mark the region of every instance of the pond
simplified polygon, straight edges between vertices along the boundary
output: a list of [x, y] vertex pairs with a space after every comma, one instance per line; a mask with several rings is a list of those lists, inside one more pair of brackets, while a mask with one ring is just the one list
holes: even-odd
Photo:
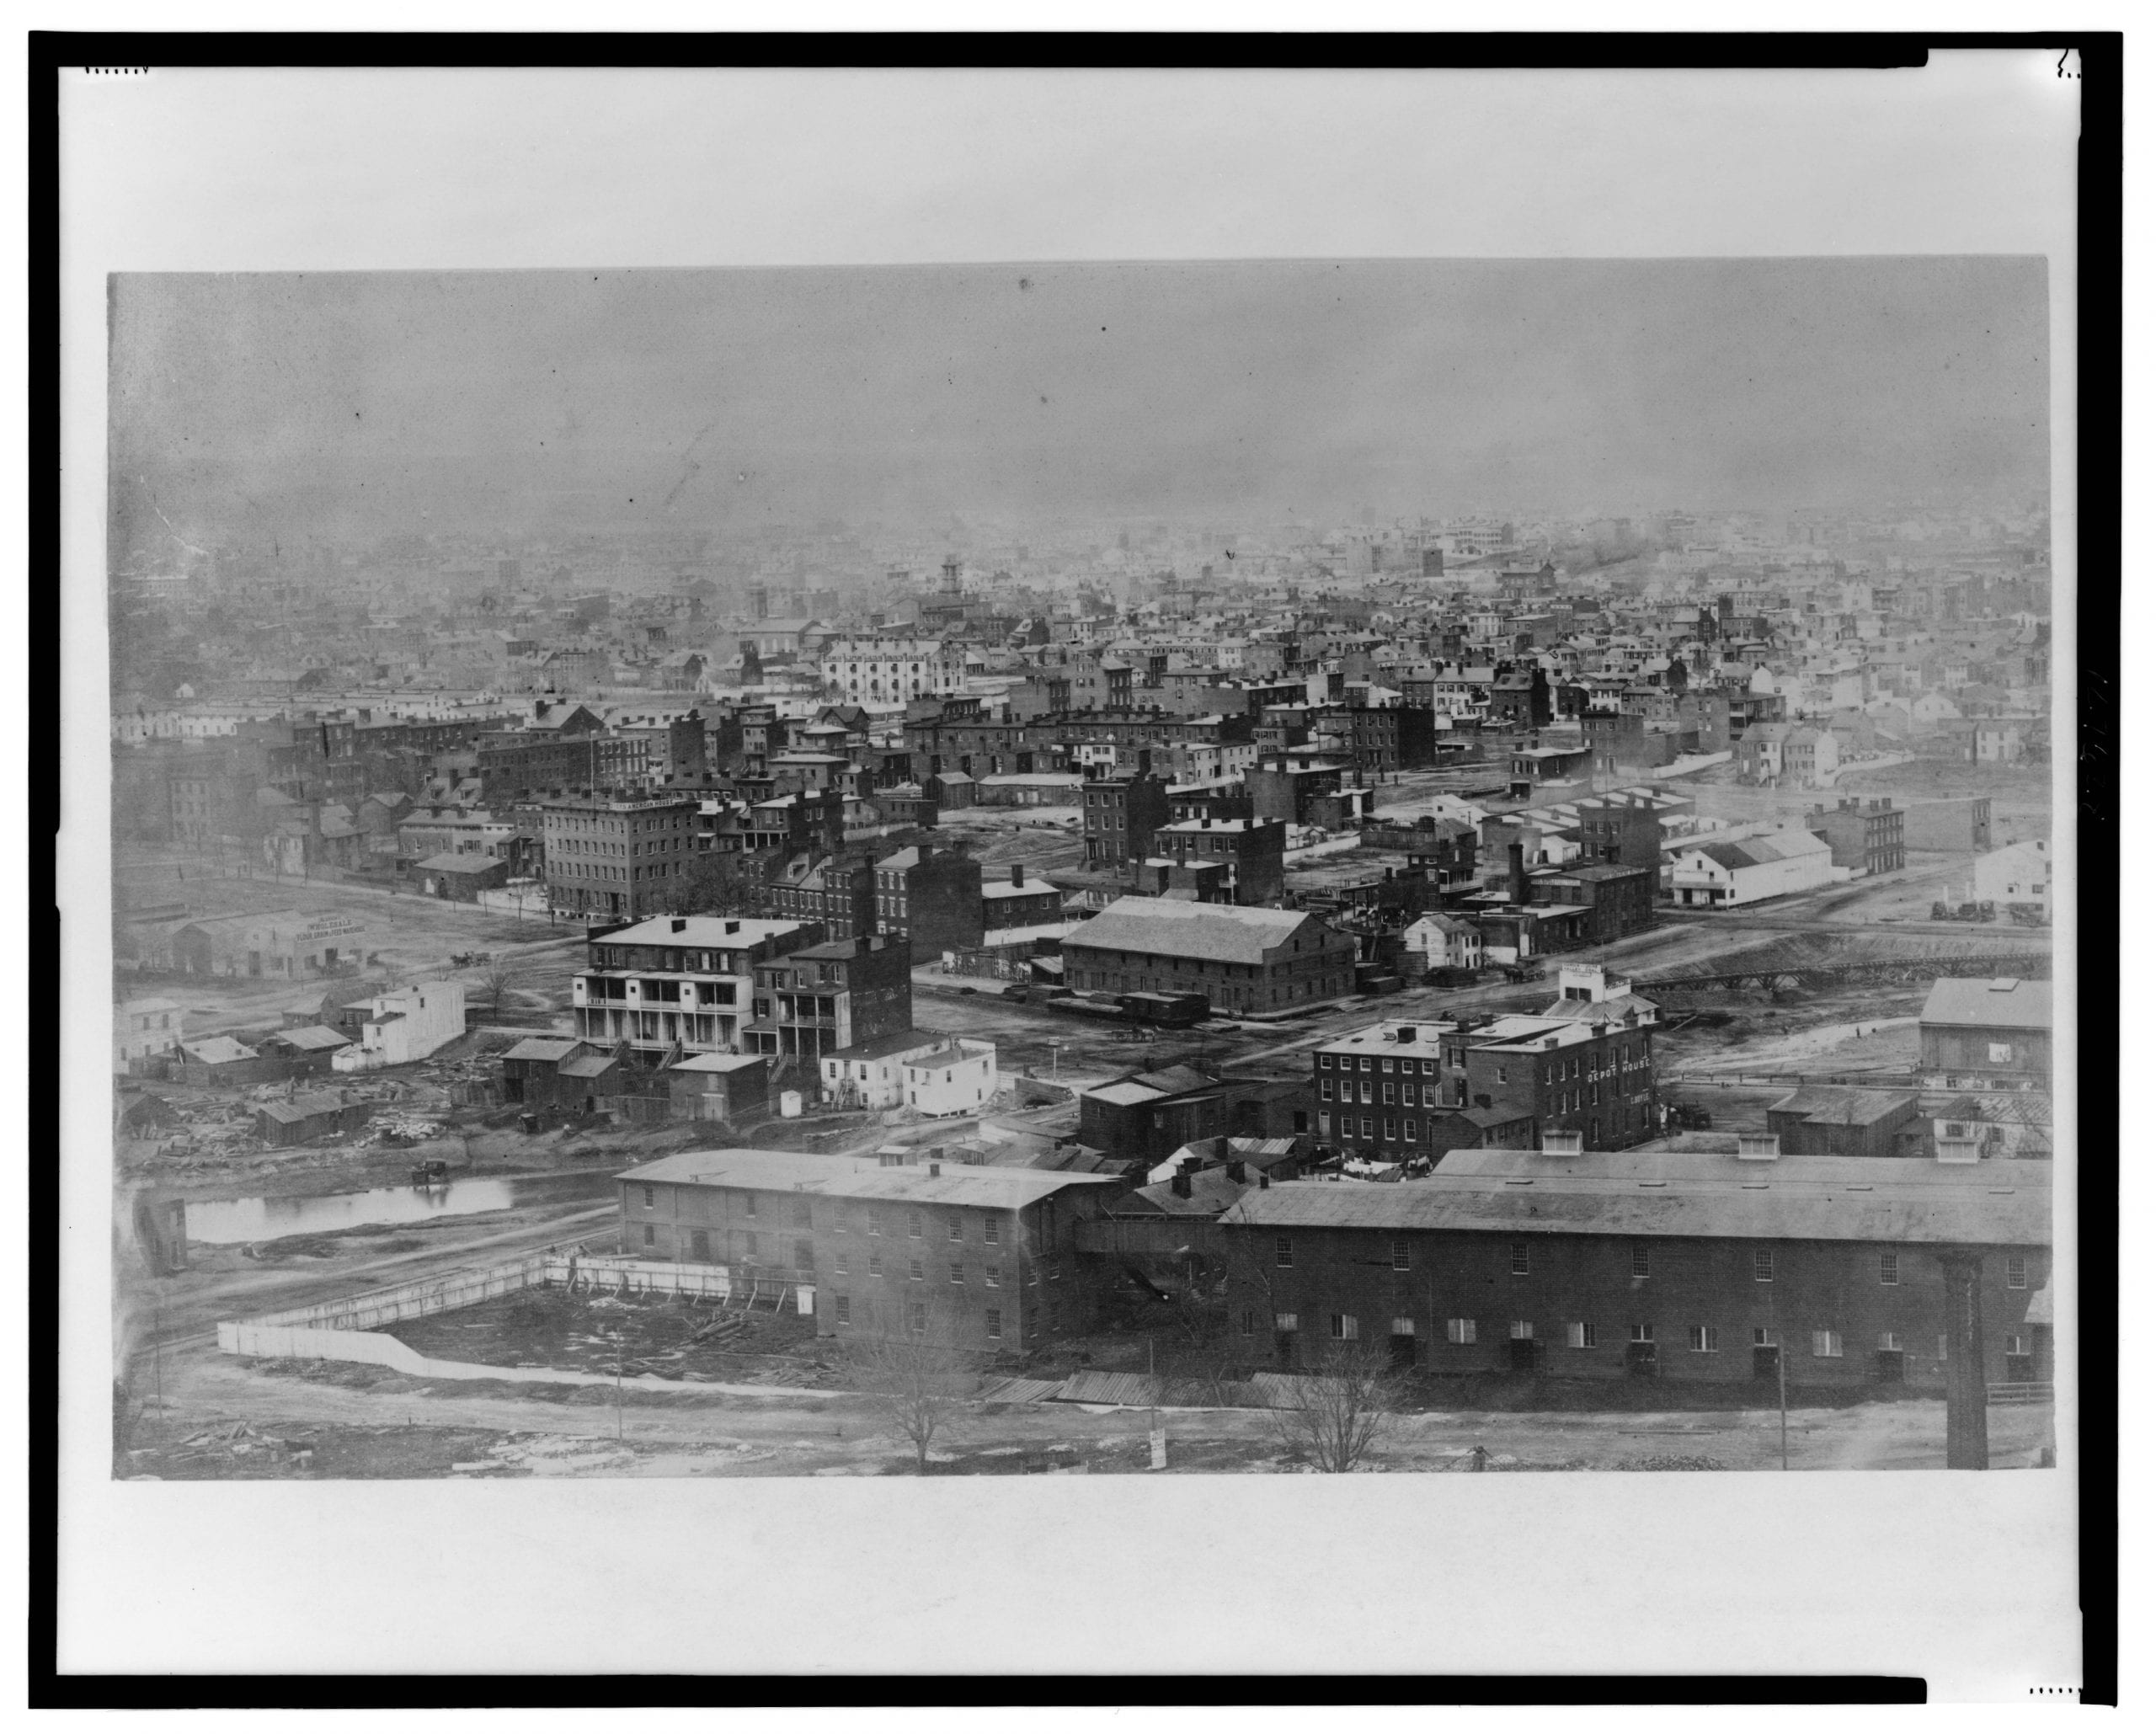
[[525, 1205], [609, 1198], [614, 1191], [611, 1174], [596, 1172], [492, 1178], [460, 1178], [428, 1188], [403, 1186], [312, 1196], [256, 1197], [187, 1203], [187, 1235], [191, 1242], [227, 1245], [375, 1225], [389, 1226]]

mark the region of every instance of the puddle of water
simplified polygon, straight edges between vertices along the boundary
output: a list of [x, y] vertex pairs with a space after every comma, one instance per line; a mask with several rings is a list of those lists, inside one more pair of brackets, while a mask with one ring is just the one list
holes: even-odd
[[591, 1173], [559, 1176], [462, 1179], [427, 1189], [406, 1186], [310, 1197], [254, 1197], [230, 1200], [189, 1201], [185, 1210], [189, 1240], [203, 1244], [227, 1245], [372, 1225], [392, 1226], [529, 1203], [609, 1197], [614, 1186], [611, 1174]]

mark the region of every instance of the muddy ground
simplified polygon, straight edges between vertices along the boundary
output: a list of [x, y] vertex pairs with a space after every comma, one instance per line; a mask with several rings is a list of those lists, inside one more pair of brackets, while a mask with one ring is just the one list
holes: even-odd
[[[668, 1393], [483, 1381], [420, 1381], [376, 1367], [316, 1363], [244, 1363], [207, 1353], [167, 1373], [165, 1408], [149, 1410], [115, 1459], [115, 1473], [174, 1479], [355, 1475], [412, 1478], [454, 1475], [802, 1475], [912, 1474], [913, 1459], [868, 1400], [843, 1393], [812, 1399], [696, 1392]], [[1780, 1417], [1773, 1407], [1614, 1411], [1593, 1406], [1592, 1386], [1571, 1406], [1554, 1406], [1548, 1388], [1529, 1395], [1533, 1409], [1445, 1407], [1401, 1415], [1388, 1425], [1369, 1466], [1396, 1473], [1461, 1471], [1481, 1446], [1492, 1470], [1778, 1470], [1782, 1458]], [[1053, 1403], [965, 1406], [934, 1443], [932, 1473], [1145, 1472], [1147, 1411]], [[1945, 1406], [1931, 1398], [1825, 1405], [1799, 1402], [1788, 1412], [1788, 1459], [1792, 1469], [1924, 1469], [1944, 1465]], [[1162, 1410], [1171, 1473], [1293, 1473], [1302, 1465], [1271, 1411], [1241, 1409]], [[1993, 1409], [1988, 1420], [1994, 1468], [2032, 1467], [2052, 1439], [2049, 1409], [2031, 1406]]]

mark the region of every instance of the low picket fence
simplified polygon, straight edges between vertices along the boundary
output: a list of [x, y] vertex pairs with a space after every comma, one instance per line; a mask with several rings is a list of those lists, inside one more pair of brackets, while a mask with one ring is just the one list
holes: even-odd
[[[221, 1321], [216, 1328], [220, 1352], [242, 1357], [365, 1361], [413, 1370], [416, 1354], [396, 1339], [381, 1333], [383, 1326], [471, 1306], [534, 1286], [575, 1283], [606, 1294], [680, 1293], [726, 1299], [755, 1284], [760, 1299], [773, 1288], [772, 1278], [744, 1277], [739, 1285], [725, 1267], [643, 1261], [558, 1246], [483, 1268], [451, 1273], [254, 1318]], [[794, 1289], [795, 1305], [804, 1314], [814, 1312], [814, 1285], [783, 1284]]]

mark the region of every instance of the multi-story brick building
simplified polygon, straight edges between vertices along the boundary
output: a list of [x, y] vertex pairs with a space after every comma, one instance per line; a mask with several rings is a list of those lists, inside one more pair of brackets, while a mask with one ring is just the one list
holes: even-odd
[[784, 1059], [816, 1058], [912, 1027], [910, 951], [906, 938], [873, 936], [851, 940], [827, 941], [757, 965], [755, 976], [759, 1016], [744, 1033], [744, 1048]]
[[1434, 713], [1427, 705], [1417, 707], [1396, 703], [1385, 706], [1349, 707], [1340, 720], [1345, 723], [1354, 768], [1368, 776], [1396, 776], [1400, 771], [1426, 768], [1436, 761], [1436, 734]]
[[1112, 868], [1145, 858], [1151, 852], [1150, 840], [1155, 830], [1168, 822], [1168, 784], [1151, 771], [1149, 752], [1140, 752], [1139, 769], [1134, 775], [1091, 779], [1084, 785], [1082, 813], [1086, 866], [1090, 868]]
[[980, 945], [985, 924], [982, 867], [961, 842], [941, 848], [926, 842], [895, 852], [875, 863], [875, 931], [882, 935], [910, 936], [916, 956], [933, 959], [945, 951], [968, 949]]
[[[1598, 1002], [1559, 1000], [1542, 1016], [1506, 1016], [1480, 1023], [1458, 1019], [1380, 1022], [1322, 1044], [1312, 1054], [1318, 1136], [1353, 1155], [1386, 1163], [1436, 1159], [1452, 1140], [1477, 1143], [1496, 1137], [1532, 1142], [1550, 1133], [1577, 1132], [1602, 1149], [1644, 1143], [1657, 1128], [1651, 1038], [1657, 1015], [1649, 1003], [1625, 994]], [[1477, 1110], [1478, 1137], [1463, 1139], [1460, 1118]]]
[[1511, 1370], [1582, 1378], [1647, 1375], [1716, 1384], [1774, 1380], [1783, 1355], [1790, 1386], [1945, 1385], [1956, 1357], [1968, 1385], [2050, 1378], [2048, 1177], [2002, 1174], [2003, 1164], [1961, 1166], [1899, 1158], [1778, 1157], [1770, 1135], [1737, 1156], [1664, 1152], [1473, 1150], [1449, 1154], [1429, 1176], [1390, 1186], [1292, 1182], [1246, 1192], [1223, 1216], [1233, 1341], [1249, 1361], [1310, 1366], [1343, 1343], [1385, 1344], [1397, 1365], [1454, 1374]]
[[588, 942], [586, 969], [572, 979], [571, 1022], [578, 1039], [610, 1048], [626, 1040], [635, 1060], [656, 1066], [677, 1043], [686, 1054], [755, 1051], [743, 1034], [750, 1022], [770, 1016], [769, 996], [757, 994], [756, 966], [823, 941], [823, 930], [815, 924], [711, 916], [673, 916], [643, 921]]
[[1658, 870], [1662, 861], [1662, 817], [1655, 801], [1646, 796], [1621, 792], [1609, 795], [1583, 798], [1569, 804], [1578, 817], [1568, 833], [1579, 841], [1583, 860]]
[[824, 643], [819, 656], [819, 671], [826, 686], [840, 691], [851, 703], [882, 707], [901, 705], [913, 699], [962, 692], [966, 680], [964, 648], [935, 638], [880, 636], [835, 638]]
[[558, 914], [574, 918], [638, 920], [679, 908], [691, 864], [699, 851], [699, 800], [692, 797], [645, 795], [621, 788], [567, 792], [540, 800], [549, 906]]
[[1806, 829], [1828, 843], [1833, 863], [1868, 877], [1903, 868], [1907, 864], [1903, 834], [1904, 810], [1894, 807], [1887, 798], [1843, 798], [1831, 809], [1816, 805], [1805, 817]]
[[1171, 862], [1179, 868], [1219, 867], [1223, 900], [1245, 905], [1267, 906], [1278, 904], [1284, 892], [1284, 855], [1287, 825], [1279, 820], [1215, 819], [1206, 816], [1160, 826], [1153, 831], [1150, 856]]
[[1588, 910], [1581, 931], [1584, 942], [1598, 946], [1652, 927], [1658, 892], [1658, 873], [1652, 866], [1623, 866], [1614, 862], [1543, 869], [1529, 877], [1529, 904]]
[[1076, 1251], [1077, 1224], [1098, 1216], [1118, 1183], [1106, 1176], [930, 1160], [890, 1165], [869, 1158], [751, 1150], [687, 1152], [633, 1168], [618, 1176], [622, 1247], [625, 1254], [718, 1267], [737, 1292], [744, 1288], [814, 1316], [819, 1336], [870, 1339], [914, 1336], [982, 1354], [1017, 1354], [1088, 1330], [1113, 1271]]
[[1049, 881], [1028, 877], [1022, 863], [1012, 862], [1007, 878], [984, 883], [981, 889], [983, 926], [986, 933], [1007, 932], [1056, 924], [1062, 919], [1063, 893]]
[[760, 911], [772, 918], [821, 924], [829, 940], [854, 939], [878, 931], [875, 865], [865, 851], [821, 856], [806, 854], [790, 861], [763, 889]]
[[1074, 989], [1111, 994], [1203, 994], [1217, 1010], [1275, 1011], [1341, 996], [1353, 990], [1357, 942], [1306, 912], [1216, 905], [1139, 897], [1120, 899], [1063, 940], [1066, 983]]

